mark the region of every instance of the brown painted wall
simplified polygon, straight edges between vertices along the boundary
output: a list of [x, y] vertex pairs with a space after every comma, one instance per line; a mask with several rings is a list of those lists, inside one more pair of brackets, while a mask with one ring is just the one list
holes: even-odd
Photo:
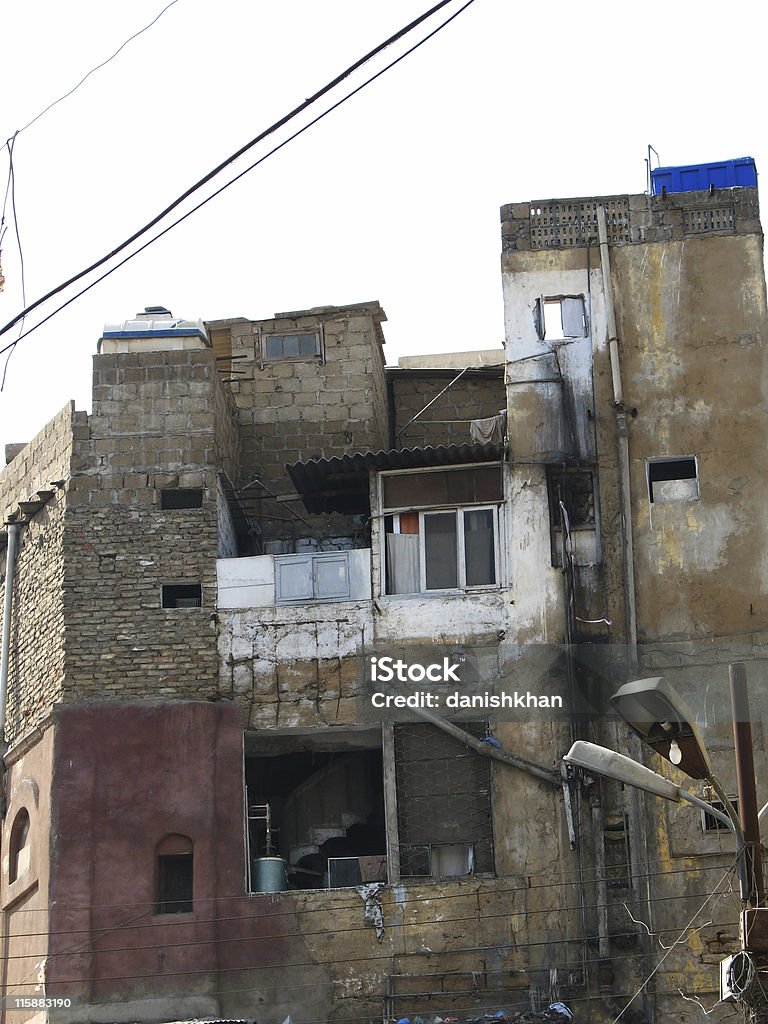
[[[51, 785], [53, 746], [53, 729], [45, 728], [31, 744], [9, 751], [5, 759], [8, 766], [6, 780], [7, 813], [3, 822], [0, 846], [2, 853], [2, 876], [0, 880], [0, 905], [2, 909], [2, 933], [0, 937], [0, 987], [6, 997], [33, 997], [41, 992], [34, 990], [39, 981], [36, 965], [43, 961], [49, 951], [49, 852], [51, 840]], [[9, 861], [11, 832], [19, 814], [23, 809], [29, 814], [29, 833], [19, 860], [16, 881], [9, 882]], [[29, 1011], [4, 1012], [0, 1008], [0, 1020], [22, 1023], [34, 1015]]]

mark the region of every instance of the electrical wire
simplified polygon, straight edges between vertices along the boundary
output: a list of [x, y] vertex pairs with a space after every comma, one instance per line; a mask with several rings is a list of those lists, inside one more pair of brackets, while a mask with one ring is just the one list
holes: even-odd
[[[538, 916], [552, 914], [551, 906], [540, 909], [506, 910], [492, 915], [478, 909], [469, 916], [429, 918], [418, 917], [415, 921], [397, 921], [397, 929], [416, 928], [440, 924], [465, 923], [475, 921], [487, 922], [502, 918], [511, 921], [519, 917], [527, 921]], [[155, 921], [145, 924], [137, 925], [133, 922], [154, 914], [154, 908], [132, 919], [131, 931], [162, 928], [164, 935], [169, 927], [188, 927], [192, 922], [195, 926], [243, 923], [254, 921], [254, 916], [223, 917], [182, 921]], [[13, 939], [26, 938], [45, 938], [84, 934], [88, 936], [88, 941], [94, 941], [125, 926], [121, 925], [111, 925], [104, 928], [91, 927], [67, 929], [54, 929], [43, 932], [16, 932]], [[280, 931], [256, 936], [257, 939], [276, 939], [323, 934], [328, 930], [320, 927], [318, 930]], [[206, 944], [213, 942], [238, 941], [223, 938], [186, 942], [165, 941], [158, 947], [147, 945], [141, 947], [145, 949]], [[630, 914], [633, 923], [643, 928], [650, 937], [659, 939], [670, 929], [662, 929], [656, 932], [649, 929], [647, 925]], [[334, 929], [335, 935], [357, 932], [366, 933], [370, 927], [366, 924]], [[302, 910], [296, 910], [289, 914], [270, 915], [259, 918], [263, 922], [270, 922], [281, 917], [301, 915]], [[656, 898], [652, 903], [679, 902], [680, 895]], [[558, 913], [569, 913], [579, 911], [580, 905], [572, 906], [558, 906]], [[585, 909], [593, 911], [616, 905], [610, 904], [589, 904]], [[359, 903], [352, 907], [344, 908], [332, 907], [335, 913], [345, 910], [353, 912], [359, 909]], [[685, 899], [701, 898], [706, 893], [686, 894]], [[124, 950], [120, 948], [101, 949], [99, 952], [118, 952]], [[32, 954], [25, 953], [15, 958], [25, 958]], [[706, 925], [698, 926], [696, 930], [709, 926], [710, 922]], [[580, 941], [579, 937], [568, 941]], [[319, 912], [328, 912], [326, 907]], [[729, 895], [726, 891], [719, 896]], [[670, 948], [661, 944], [664, 949]]]
[[[453, 0], [442, 0], [372, 49], [312, 95], [242, 146], [187, 189], [148, 222], [104, 256], [50, 290], [21, 311], [0, 329], [0, 337], [49, 299], [104, 265], [148, 232], [191, 196], [252, 148], [305, 111], [365, 64], [405, 36]], [[77, 298], [164, 234], [274, 153], [375, 80], [431, 38], [476, 1], [467, 0], [462, 6], [432, 32], [379, 72], [370, 78], [265, 156], [257, 161], [144, 245], [107, 273], [98, 278], [73, 298]], [[69, 300], [21, 336], [26, 337], [74, 300]]]
[[618, 1024], [618, 1022], [637, 997], [646, 987], [649, 981], [653, 978], [667, 958], [676, 947], [687, 938], [689, 930], [698, 916], [716, 895], [721, 896], [717, 891], [726, 879], [735, 873], [737, 866], [737, 859], [732, 864], [722, 877], [713, 891], [704, 901], [687, 923], [673, 944], [667, 950], [647, 977], [614, 1019], [611, 1024]]
[[[9, 166], [8, 179], [2, 213], [2, 222], [5, 221], [6, 204], [10, 193], [11, 209], [19, 257], [22, 303], [26, 306], [26, 279], [24, 255], [21, 240], [16, 202], [16, 174], [13, 160], [14, 150], [18, 133], [17, 131], [7, 142]], [[21, 319], [19, 327], [19, 335], [8, 351], [3, 367], [2, 378], [0, 382], [0, 393], [4, 390], [9, 363], [24, 328], [25, 318]]]
[[[577, 876], [571, 879], [562, 879], [555, 882], [535, 883], [496, 888], [487, 891], [494, 896], [515, 893], [529, 893], [536, 890], [561, 888], [582, 885], [582, 880]], [[71, 912], [81, 911], [91, 913], [98, 910], [121, 909], [156, 906], [155, 899], [128, 903], [124, 902], [105, 904], [76, 904], [56, 903], [56, 910]], [[230, 896], [217, 896], [196, 898], [195, 903], [222, 903], [269, 897], [267, 893], [243, 893]], [[632, 877], [638, 879], [670, 878], [682, 874], [689, 877], [693, 871], [689, 866], [652, 872], [635, 873]], [[470, 897], [482, 894], [483, 890], [479, 888], [469, 892], [445, 893], [428, 896], [431, 902]], [[399, 907], [411, 904], [422, 905], [424, 895], [414, 895], [410, 900], [406, 897], [397, 901]], [[275, 896], [301, 897], [316, 890], [285, 890]], [[707, 864], [696, 868], [697, 874], [721, 870], [721, 865]], [[335, 909], [345, 910], [359, 908], [359, 901], [339, 905]], [[37, 908], [25, 908], [25, 913], [49, 913], [49, 907]], [[302, 913], [325, 912], [325, 908], [302, 908]], [[298, 912], [294, 909], [269, 915], [275, 917], [290, 915]], [[645, 897], [636, 897], [621, 901], [628, 903], [645, 902]], [[584, 876], [587, 883], [594, 884], [599, 876], [590, 874]], [[679, 896], [657, 897], [657, 900], [675, 899]], [[228, 918], [218, 918], [210, 920], [228, 920]], [[315, 891], [325, 893], [324, 888]]]
[[14, 133], [14, 138], [25, 131], [39, 120], [54, 107], [77, 91], [87, 80], [92, 75], [115, 59], [128, 44], [151, 28], [178, 0], [171, 0], [149, 23], [125, 40], [112, 55], [88, 71], [74, 87], [50, 103], [21, 128]]

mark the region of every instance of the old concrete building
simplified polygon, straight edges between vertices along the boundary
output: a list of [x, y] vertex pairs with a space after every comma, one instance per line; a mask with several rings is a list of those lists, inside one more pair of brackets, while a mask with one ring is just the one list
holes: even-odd
[[[726, 787], [734, 789], [724, 683], [731, 660], [748, 660], [760, 680], [766, 641], [764, 340], [766, 308], [756, 188], [514, 204], [501, 210], [505, 350], [406, 359], [386, 369], [382, 352], [384, 312], [377, 302], [194, 324], [155, 309], [104, 332], [95, 360], [92, 414], [68, 406], [5, 468], [0, 485], [7, 544], [5, 813], [2, 834], [3, 987], [10, 997], [70, 999], [45, 1011], [52, 1021], [155, 1022], [204, 1017], [323, 1021], [539, 1008], [560, 997], [581, 1020], [610, 1021], [637, 994], [623, 1019], [696, 1021], [716, 999], [719, 960], [733, 947], [739, 903], [729, 895], [730, 840], [694, 812], [563, 772], [560, 761], [576, 736], [642, 755], [607, 712], [607, 697], [625, 679], [664, 673], [690, 696]], [[659, 960], [706, 901], [706, 911], [654, 973]], [[388, 680], [389, 658], [406, 666], [399, 686]], [[29, 1004], [14, 1021], [44, 1016]]]

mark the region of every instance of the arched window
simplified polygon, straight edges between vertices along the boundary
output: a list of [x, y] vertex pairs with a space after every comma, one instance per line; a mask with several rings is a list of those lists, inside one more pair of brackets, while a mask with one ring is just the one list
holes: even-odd
[[28, 843], [30, 820], [27, 808], [21, 808], [15, 818], [11, 829], [9, 845], [9, 883], [13, 883], [29, 869], [30, 849]]
[[193, 843], [189, 837], [178, 834], [170, 834], [158, 843], [156, 850], [156, 910], [157, 914], [188, 913], [193, 911]]

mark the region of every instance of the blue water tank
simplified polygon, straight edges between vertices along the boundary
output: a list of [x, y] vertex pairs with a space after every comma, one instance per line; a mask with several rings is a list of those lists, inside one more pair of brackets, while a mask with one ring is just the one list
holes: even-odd
[[712, 186], [716, 188], [749, 187], [757, 187], [757, 173], [754, 159], [749, 157], [672, 167], [661, 167], [651, 170], [652, 195], [661, 195], [663, 187], [668, 193], [707, 190]]

